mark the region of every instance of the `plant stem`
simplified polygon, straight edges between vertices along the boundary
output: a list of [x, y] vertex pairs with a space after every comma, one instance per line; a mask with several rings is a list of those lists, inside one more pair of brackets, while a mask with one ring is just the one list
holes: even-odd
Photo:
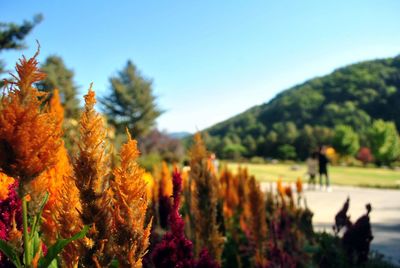
[[29, 248], [30, 250], [29, 243], [28, 225], [27, 206], [26, 196], [23, 196], [22, 201], [23, 226], [23, 230], [24, 250], [24, 259], [25, 265], [26, 267], [30, 267], [30, 261], [31, 263], [30, 257], [31, 253], [30, 255]]

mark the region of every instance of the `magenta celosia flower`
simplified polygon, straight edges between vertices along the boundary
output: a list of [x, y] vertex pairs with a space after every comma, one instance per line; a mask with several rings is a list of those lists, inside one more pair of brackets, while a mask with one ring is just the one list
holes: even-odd
[[195, 262], [193, 256], [193, 245], [191, 241], [185, 237], [184, 230], [184, 222], [179, 212], [180, 200], [180, 196], [182, 188], [182, 179], [179, 172], [175, 171], [173, 175], [173, 197], [174, 201], [172, 209], [170, 212], [168, 220], [171, 230], [164, 235], [162, 241], [157, 244], [152, 254], [152, 258], [153, 262], [156, 267], [171, 267], [189, 268], [194, 267]]
[[185, 237], [184, 230], [184, 222], [179, 212], [180, 202], [182, 187], [182, 179], [180, 174], [176, 169], [173, 174], [173, 199], [174, 201], [169, 216], [168, 221], [170, 229], [163, 237], [162, 241], [156, 245], [152, 255], [152, 259], [155, 267], [176, 268], [218, 268], [219, 266], [217, 262], [210, 256], [207, 249], [203, 249], [200, 254], [198, 262], [195, 260], [193, 254], [193, 243]]
[[211, 257], [207, 249], [205, 248], [200, 252], [199, 259], [194, 267], [197, 268], [218, 268], [220, 267], [218, 263]]
[[[22, 212], [21, 201], [18, 196], [17, 191], [18, 185], [18, 180], [9, 186], [9, 194], [7, 198], [3, 200], [0, 200], [0, 239], [8, 241], [8, 235], [13, 226], [13, 216], [15, 213], [15, 220], [17, 229], [22, 231]], [[0, 267], [9, 267], [10, 263], [6, 259], [4, 255], [0, 252]]]

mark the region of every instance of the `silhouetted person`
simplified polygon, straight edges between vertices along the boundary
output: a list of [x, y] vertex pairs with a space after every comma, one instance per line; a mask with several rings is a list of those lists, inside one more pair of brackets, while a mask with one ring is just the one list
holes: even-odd
[[329, 161], [326, 155], [326, 148], [325, 146], [321, 146], [319, 152], [319, 181], [321, 189], [323, 185], [322, 178], [324, 175], [325, 177], [327, 190], [330, 191], [330, 183], [329, 179], [327, 166], [328, 166]]

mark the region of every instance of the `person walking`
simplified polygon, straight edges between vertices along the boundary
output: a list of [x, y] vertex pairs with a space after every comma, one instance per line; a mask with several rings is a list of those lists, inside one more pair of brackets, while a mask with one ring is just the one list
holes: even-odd
[[318, 152], [314, 151], [314, 152], [310, 154], [306, 161], [307, 167], [307, 173], [309, 178], [308, 183], [308, 187], [311, 189], [315, 189], [316, 181], [316, 177], [318, 170]]
[[326, 155], [326, 148], [325, 146], [321, 146], [319, 152], [318, 160], [319, 164], [319, 180], [320, 188], [323, 189], [323, 181], [322, 177], [325, 176], [325, 180], [326, 190], [329, 192], [331, 192], [330, 182], [328, 172], [328, 165], [329, 161]]

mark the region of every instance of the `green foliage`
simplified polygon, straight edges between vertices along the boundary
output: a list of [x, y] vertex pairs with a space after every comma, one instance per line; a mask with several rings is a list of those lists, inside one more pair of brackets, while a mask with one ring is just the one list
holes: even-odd
[[51, 92], [55, 89], [58, 89], [60, 94], [62, 104], [64, 108], [64, 114], [65, 118], [71, 118], [78, 119], [80, 111], [79, 102], [77, 95], [77, 87], [73, 80], [74, 75], [73, 71], [67, 68], [64, 63], [62, 58], [54, 55], [47, 58], [41, 67], [42, 71], [46, 73], [47, 77], [43, 80], [37, 84], [39, 90], [47, 92]]
[[25, 47], [25, 44], [23, 42], [24, 39], [37, 24], [41, 22], [43, 18], [42, 15], [39, 14], [34, 16], [33, 21], [24, 21], [22, 25], [18, 25], [14, 23], [0, 23], [0, 50], [7, 49], [20, 49]]
[[78, 240], [84, 238], [90, 229], [89, 226], [84, 226], [84, 227], [80, 232], [69, 238], [65, 239], [58, 239], [55, 244], [48, 248], [47, 254], [39, 260], [39, 268], [42, 268], [49, 267], [51, 264], [68, 244], [76, 240]]
[[332, 142], [332, 144], [336, 151], [342, 156], [354, 156], [357, 152], [360, 147], [358, 134], [354, 132], [353, 128], [347, 125], [337, 125], [334, 129], [334, 134], [335, 132]]
[[237, 160], [241, 158], [246, 152], [246, 148], [244, 147], [240, 144], [229, 144], [225, 146], [223, 150], [223, 154], [224, 158], [229, 159], [233, 159]]
[[[294, 146], [298, 154], [297, 158], [304, 159], [319, 145], [331, 145], [335, 126], [344, 125], [351, 127], [358, 136], [359, 143], [364, 146], [368, 146], [368, 131], [372, 120], [381, 119], [394, 122], [400, 130], [400, 79], [400, 56], [397, 57], [363, 62], [341, 68], [328, 75], [312, 79], [282, 92], [269, 102], [252, 108], [238, 115], [211, 127], [206, 130], [214, 141], [213, 148], [220, 155], [224, 147], [224, 138], [229, 137], [234, 144], [232, 137], [236, 136], [247, 150], [245, 157], [259, 156], [264, 157], [279, 157], [283, 150], [278, 148], [286, 144]], [[343, 153], [353, 154], [355, 146], [351, 150]], [[253, 141], [255, 141], [255, 151]]]
[[370, 143], [370, 147], [375, 158], [379, 164], [390, 164], [394, 161], [399, 158], [400, 154], [400, 144], [399, 135], [396, 128], [395, 124], [392, 122], [386, 122], [382, 120], [377, 120], [373, 122], [373, 123], [368, 133]]
[[150, 154], [142, 155], [138, 160], [139, 165], [148, 171], [153, 171], [154, 167], [158, 165], [162, 160], [162, 158], [160, 154], [156, 153], [148, 153]]
[[[35, 15], [32, 21], [25, 21], [21, 24], [9, 23], [0, 22], [0, 53], [4, 50], [8, 50], [21, 49], [25, 48], [25, 44], [24, 41], [25, 37], [29, 34], [36, 25], [41, 22], [43, 18], [41, 14], [37, 14], [39, 15]], [[4, 72], [4, 63], [0, 58], [0, 74]], [[0, 82], [0, 86], [3, 84]]]
[[18, 254], [17, 250], [11, 245], [5, 241], [0, 239], [0, 249], [4, 254], [17, 268], [22, 267], [21, 264]]
[[109, 123], [115, 127], [117, 134], [124, 134], [127, 128], [134, 138], [140, 138], [145, 134], [155, 125], [155, 119], [163, 112], [157, 108], [152, 90], [152, 82], [149, 80], [143, 77], [135, 65], [130, 61], [128, 61], [124, 69], [118, 73], [118, 75], [110, 78], [110, 87], [111, 91], [109, 95], [103, 98], [100, 102], [103, 104], [104, 112], [108, 118]]
[[297, 156], [295, 147], [291, 145], [287, 144], [285, 144], [278, 147], [278, 155], [280, 159], [285, 159], [294, 160], [296, 157]]
[[322, 233], [315, 233], [314, 238], [316, 242], [316, 245], [312, 247], [313, 255], [313, 260], [315, 267], [319, 267], [334, 268], [338, 267], [349, 268], [362, 268], [395, 268], [396, 266], [392, 264], [385, 259], [383, 255], [376, 252], [370, 252], [367, 262], [363, 264], [359, 265], [349, 263], [344, 252], [343, 245], [339, 237], [324, 232]]
[[[33, 217], [30, 231], [24, 229], [24, 242], [28, 242], [24, 244], [23, 261], [24, 265], [21, 264], [21, 252], [5, 241], [0, 240], [0, 249], [16, 267], [31, 267], [35, 255], [40, 256], [37, 267], [41, 268], [54, 267], [58, 267], [57, 262], [57, 257], [68, 244], [76, 240], [84, 238], [88, 232], [90, 228], [89, 226], [85, 226], [80, 232], [69, 238], [65, 239], [59, 238], [53, 245], [48, 248], [46, 256], [43, 257], [41, 237], [39, 233], [39, 229], [41, 217], [44, 207], [48, 200], [49, 195], [46, 191], [46, 193], [38, 208], [37, 214]], [[24, 220], [27, 218], [26, 211], [24, 211]], [[23, 204], [23, 211], [27, 208]], [[24, 198], [23, 202], [27, 203]]]
[[313, 256], [314, 262], [320, 267], [334, 268], [335, 267], [347, 267], [347, 265], [345, 253], [341, 245], [340, 237], [336, 237], [324, 232], [315, 234], [315, 239], [317, 243], [317, 249]]

